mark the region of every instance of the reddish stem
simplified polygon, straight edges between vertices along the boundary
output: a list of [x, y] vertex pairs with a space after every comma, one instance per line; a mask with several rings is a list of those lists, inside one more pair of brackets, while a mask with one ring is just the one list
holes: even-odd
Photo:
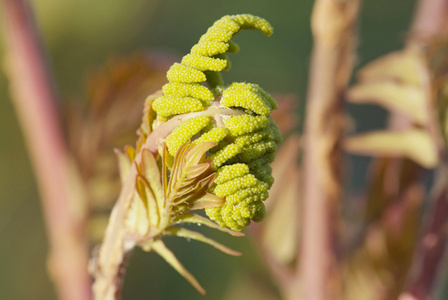
[[298, 280], [303, 293], [303, 299], [337, 299], [341, 288], [336, 240], [338, 236], [339, 218], [339, 202], [341, 195], [340, 181], [341, 175], [341, 147], [340, 143], [344, 129], [343, 100], [341, 96], [347, 84], [352, 71], [354, 56], [356, 22], [359, 4], [358, 0], [339, 1], [335, 0], [317, 0], [313, 11], [312, 22], [314, 41], [313, 55], [311, 64], [309, 92], [307, 103], [304, 152], [303, 193], [302, 197], [303, 201], [302, 219], [303, 224], [301, 257], [299, 261], [300, 275]]
[[[432, 293], [437, 278], [438, 272], [444, 257], [444, 252], [448, 238], [447, 232], [448, 220], [448, 187], [446, 180], [448, 173], [446, 170], [447, 166], [447, 162], [444, 158], [446, 151], [439, 135], [437, 120], [433, 118], [431, 123], [429, 129], [438, 145], [441, 155], [441, 162], [435, 188], [434, 206], [431, 212], [427, 217], [425, 225], [426, 227], [421, 239], [420, 248], [413, 262], [413, 270], [406, 289], [399, 297], [400, 300], [418, 300], [429, 299]], [[420, 0], [415, 15], [411, 29], [411, 37], [409, 41], [410, 46], [420, 47], [422, 52], [426, 50], [426, 47], [439, 40], [442, 36], [447, 34], [448, 30], [448, 0]], [[430, 113], [435, 110], [434, 101], [429, 101]], [[430, 78], [426, 80], [430, 84]], [[430, 94], [428, 98], [433, 97]]]
[[418, 266], [418, 271], [415, 278], [412, 279], [407, 291], [401, 295], [400, 300], [422, 299], [429, 299], [433, 289], [441, 262], [444, 256], [448, 235], [447, 229], [448, 227], [448, 187], [445, 187], [436, 198], [436, 202], [431, 215], [429, 216], [428, 221], [429, 225], [422, 239], [421, 247], [415, 266]]
[[4, 27], [4, 39], [6, 50], [6, 67], [10, 80], [10, 88], [13, 100], [28, 148], [40, 191], [45, 220], [50, 244], [49, 269], [56, 286], [59, 299], [69, 300], [82, 299], [91, 299], [90, 278], [87, 271], [88, 255], [88, 247], [84, 229], [84, 211], [79, 209], [84, 199], [75, 199], [77, 204], [69, 203], [69, 195], [72, 200], [74, 195], [79, 195], [74, 179], [77, 174], [69, 161], [66, 147], [56, 106], [56, 95], [52, 85], [30, 7], [26, 0], [1, 0], [1, 11]]

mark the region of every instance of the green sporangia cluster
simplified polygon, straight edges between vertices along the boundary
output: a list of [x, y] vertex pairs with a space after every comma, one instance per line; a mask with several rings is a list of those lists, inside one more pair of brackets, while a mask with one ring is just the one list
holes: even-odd
[[274, 32], [271, 26], [265, 19], [247, 14], [224, 17], [214, 23], [192, 48], [189, 54], [185, 55], [180, 63], [175, 63], [167, 73], [168, 83], [162, 87], [162, 95], [152, 102], [152, 108], [157, 116], [151, 124], [151, 131], [171, 121], [180, 123], [166, 138], [165, 142], [169, 156], [166, 160], [168, 164], [174, 163], [174, 156], [180, 147], [190, 141], [195, 145], [205, 142], [213, 142], [218, 145], [209, 150], [208, 156], [217, 175], [208, 192], [226, 200], [222, 206], [205, 208], [206, 214], [218, 224], [238, 231], [249, 224], [251, 220], [258, 221], [262, 219], [265, 213], [263, 201], [268, 197], [268, 191], [273, 182], [269, 163], [273, 161], [274, 155], [281, 137], [278, 127], [268, 114], [277, 107], [276, 101], [258, 85], [244, 82], [225, 85], [220, 74], [220, 71], [229, 69], [230, 64], [226, 53], [238, 52], [238, 46], [231, 41], [232, 37], [243, 29], [257, 29], [269, 36]]

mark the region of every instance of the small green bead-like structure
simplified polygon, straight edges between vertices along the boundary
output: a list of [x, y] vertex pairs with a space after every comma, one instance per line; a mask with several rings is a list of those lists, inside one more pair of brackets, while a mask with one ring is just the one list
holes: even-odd
[[184, 56], [181, 62], [173, 65], [167, 73], [168, 82], [162, 89], [163, 95], [154, 100], [152, 106], [157, 115], [157, 125], [168, 121], [175, 116], [185, 119], [165, 140], [169, 155], [173, 156], [180, 147], [190, 140], [195, 144], [208, 141], [216, 142], [217, 146], [212, 149], [209, 157], [217, 174], [216, 178], [210, 192], [220, 197], [225, 197], [226, 201], [223, 206], [207, 208], [205, 213], [218, 224], [238, 231], [249, 224], [251, 220], [260, 221], [265, 213], [263, 201], [268, 197], [268, 191], [273, 182], [269, 164], [273, 159], [278, 144], [281, 140], [281, 135], [277, 126], [269, 115], [277, 106], [276, 101], [257, 84], [245, 83], [233, 83], [228, 86], [224, 85], [220, 72], [229, 69], [230, 63], [226, 54], [239, 51], [238, 46], [231, 41], [232, 37], [243, 29], [257, 29], [269, 37], [273, 32], [271, 25], [262, 18], [247, 14], [226, 16], [215, 22], [191, 49], [190, 53]]

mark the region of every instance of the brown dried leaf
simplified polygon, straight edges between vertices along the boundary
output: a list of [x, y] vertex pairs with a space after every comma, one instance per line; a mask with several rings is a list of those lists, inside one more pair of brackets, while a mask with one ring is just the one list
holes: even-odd
[[233, 278], [231, 283], [228, 286], [224, 296], [223, 296], [222, 300], [248, 299], [267, 300], [278, 300], [280, 299], [276, 291], [273, 291], [272, 284], [266, 276], [256, 276], [252, 273], [246, 272], [238, 272]]

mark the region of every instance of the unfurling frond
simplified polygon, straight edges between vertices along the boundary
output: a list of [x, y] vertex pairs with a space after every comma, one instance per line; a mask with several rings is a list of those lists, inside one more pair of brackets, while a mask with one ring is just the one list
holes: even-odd
[[[222, 179], [211, 186], [210, 193], [220, 197], [226, 197], [226, 202], [221, 206], [206, 208], [207, 215], [221, 226], [226, 226], [234, 230], [240, 230], [252, 220], [260, 221], [264, 215], [264, 201], [267, 197], [267, 192], [273, 181], [269, 165], [281, 139], [281, 135], [278, 128], [269, 115], [277, 106], [276, 101], [257, 84], [245, 83], [233, 83], [229, 86], [225, 86], [218, 72], [230, 68], [225, 52], [236, 52], [237, 48], [231, 41], [232, 36], [244, 29], [257, 29], [269, 36], [273, 31], [269, 23], [261, 18], [250, 15], [226, 16], [215, 22], [192, 48], [191, 53], [185, 56], [180, 63], [174, 64], [168, 72], [167, 77], [170, 82], [163, 87], [163, 95], [155, 99], [153, 107], [157, 114], [156, 128], [165, 122], [171, 122], [176, 117], [185, 121], [166, 137], [166, 144], [171, 158], [167, 158], [168, 163], [180, 147], [190, 140], [195, 144], [212, 141], [218, 145], [211, 147], [209, 159], [213, 165], [213, 169], [219, 173], [221, 169], [241, 168], [242, 165], [249, 171], [243, 176], [235, 176], [231, 182], [226, 182]], [[200, 83], [208, 82], [208, 87]]]
[[[258, 85], [247, 83], [234, 83], [225, 87], [219, 73], [231, 66], [225, 53], [238, 52], [238, 46], [230, 41], [233, 35], [244, 29], [257, 29], [269, 36], [274, 31], [266, 20], [250, 15], [224, 16], [214, 23], [180, 63], [175, 63], [167, 73], [168, 84], [164, 85], [161, 92], [148, 97], [145, 103], [143, 121], [139, 131], [139, 138], [135, 148], [127, 146], [124, 153], [117, 151], [123, 188], [110, 222], [114, 227], [114, 219], [122, 217], [125, 229], [120, 232], [123, 241], [122, 250], [127, 251], [130, 246], [138, 245], [148, 251], [156, 251], [196, 288], [203, 294], [204, 290], [160, 240], [167, 235], [188, 238], [206, 243], [228, 254], [241, 255], [202, 234], [179, 227], [187, 223], [199, 224], [237, 236], [244, 235], [239, 232], [253, 220], [258, 222], [263, 218], [265, 210], [263, 202], [268, 196], [268, 191], [273, 182], [270, 165], [281, 137], [278, 127], [269, 115], [277, 106], [276, 101]], [[117, 243], [111, 229], [107, 236], [109, 243], [114, 247]], [[210, 220], [195, 214], [190, 211], [204, 209]]]

